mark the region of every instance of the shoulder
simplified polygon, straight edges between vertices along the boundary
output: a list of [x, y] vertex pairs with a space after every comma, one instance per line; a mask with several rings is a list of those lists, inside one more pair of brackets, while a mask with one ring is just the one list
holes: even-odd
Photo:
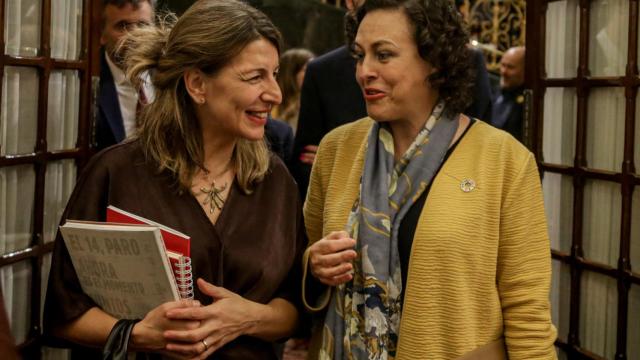
[[493, 166], [500, 165], [508, 171], [510, 169], [518, 170], [525, 164], [533, 159], [533, 153], [511, 135], [505, 131], [494, 127], [478, 119], [474, 123], [464, 139], [464, 145], [463, 149], [477, 153], [481, 160], [484, 159], [493, 163]]
[[366, 117], [359, 120], [339, 126], [328, 133], [321, 141], [319, 147], [316, 157], [316, 161], [321, 167], [336, 162], [342, 165], [347, 166], [357, 159], [358, 156], [362, 155], [360, 150], [367, 140], [368, 134], [374, 122], [371, 118]]
[[83, 171], [84, 172], [116, 172], [122, 169], [126, 169], [146, 163], [145, 156], [138, 140], [134, 140], [130, 141], [127, 141], [114, 145], [108, 147], [100, 151], [92, 157]]
[[289, 172], [286, 166], [281, 158], [275, 154], [271, 152], [269, 163], [269, 169], [262, 182], [276, 182], [280, 184], [280, 186], [287, 188], [297, 188], [295, 181]]
[[374, 120], [368, 117], [366, 117], [356, 121], [342, 125], [330, 131], [321, 141], [320, 146], [334, 146], [339, 145], [349, 147], [360, 143], [365, 140], [374, 122]]

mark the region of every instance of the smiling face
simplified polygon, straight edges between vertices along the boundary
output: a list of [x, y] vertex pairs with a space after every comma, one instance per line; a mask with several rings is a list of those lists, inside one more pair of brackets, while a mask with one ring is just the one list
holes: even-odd
[[510, 48], [502, 57], [500, 65], [500, 76], [501, 74], [500, 85], [502, 89], [514, 89], [523, 85], [524, 81], [524, 59], [525, 51], [523, 47], [516, 47], [514, 48]]
[[[258, 140], [262, 139], [267, 118], [272, 106], [279, 104], [283, 98], [275, 77], [279, 66], [279, 55], [275, 46], [266, 39], [262, 38], [250, 43], [225, 66], [211, 76], [205, 75], [202, 87], [202, 98], [194, 97], [196, 104], [196, 113], [204, 131], [214, 130], [216, 134], [223, 134], [235, 138], [242, 138], [250, 140]], [[205, 99], [204, 104], [197, 104], [200, 99]]]
[[377, 121], [408, 121], [415, 127], [422, 127], [438, 97], [438, 92], [431, 87], [427, 78], [435, 69], [420, 56], [413, 35], [413, 29], [405, 13], [399, 9], [383, 9], [370, 12], [363, 19], [358, 29], [354, 44], [354, 55], [357, 59], [356, 78], [363, 92], [369, 116]]

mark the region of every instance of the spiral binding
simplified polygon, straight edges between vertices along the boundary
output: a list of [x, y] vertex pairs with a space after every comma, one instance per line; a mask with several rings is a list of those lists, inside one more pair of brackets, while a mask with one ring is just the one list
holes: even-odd
[[191, 258], [183, 256], [182, 255], [176, 265], [175, 276], [177, 286], [179, 294], [182, 299], [193, 299], [194, 295], [193, 278], [191, 262]]

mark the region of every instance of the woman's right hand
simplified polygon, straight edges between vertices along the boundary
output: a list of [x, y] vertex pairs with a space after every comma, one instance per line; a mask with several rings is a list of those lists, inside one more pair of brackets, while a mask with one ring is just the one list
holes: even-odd
[[311, 272], [321, 283], [331, 286], [336, 286], [351, 280], [353, 267], [352, 262], [357, 256], [356, 251], [352, 249], [356, 244], [355, 240], [349, 237], [349, 234], [345, 231], [339, 231], [337, 232], [332, 232], [325, 237], [311, 245], [309, 249], [309, 264]]
[[[170, 319], [165, 315], [169, 310], [179, 308], [198, 307], [202, 306], [198, 300], [181, 300], [164, 303], [160, 305], [152, 310], [139, 322], [134, 325], [130, 339], [130, 345], [133, 350], [144, 351], [166, 352], [165, 348], [167, 343], [163, 333], [167, 330], [191, 330], [200, 327], [200, 320], [176, 320]], [[175, 357], [175, 354], [170, 354], [164, 353], [167, 355]]]

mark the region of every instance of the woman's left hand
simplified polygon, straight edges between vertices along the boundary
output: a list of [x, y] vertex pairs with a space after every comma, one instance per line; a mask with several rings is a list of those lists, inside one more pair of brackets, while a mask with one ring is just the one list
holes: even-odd
[[166, 315], [169, 319], [198, 320], [202, 323], [197, 329], [180, 331], [172, 330], [165, 331], [164, 336], [168, 342], [166, 349], [170, 351], [192, 356], [196, 359], [204, 359], [229, 342], [246, 333], [255, 324], [254, 303], [224, 288], [215, 286], [202, 279], [198, 279], [197, 283], [200, 290], [205, 294], [212, 297], [214, 301], [211, 305], [195, 308], [178, 308], [167, 311]]

